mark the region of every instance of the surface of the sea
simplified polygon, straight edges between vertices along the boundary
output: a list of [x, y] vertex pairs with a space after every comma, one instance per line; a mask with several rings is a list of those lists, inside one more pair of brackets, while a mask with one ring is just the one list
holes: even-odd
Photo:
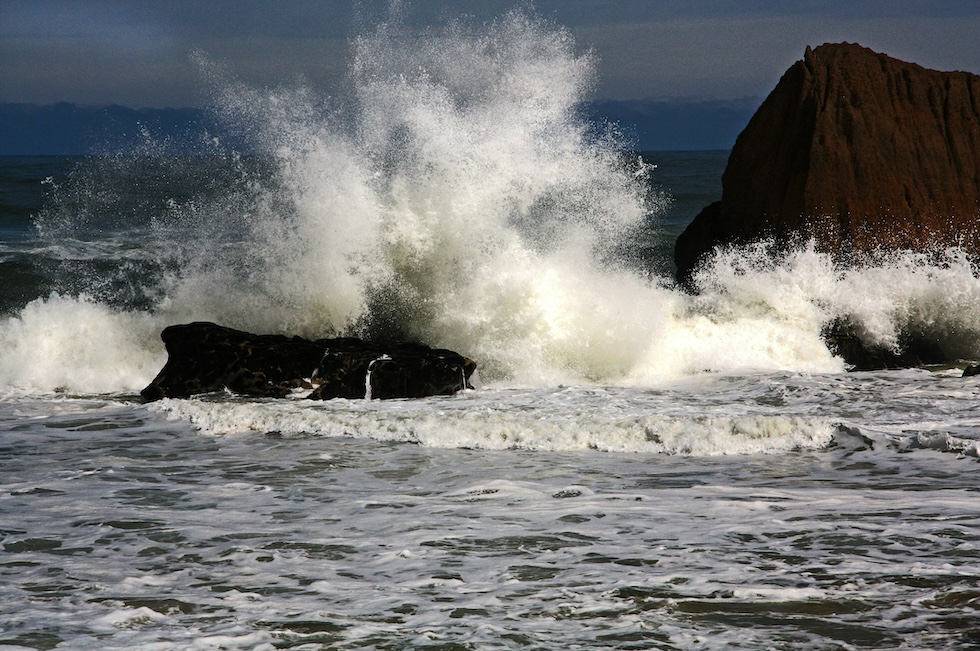
[[[351, 95], [334, 104], [305, 89], [251, 89], [217, 82], [216, 105], [253, 143], [247, 154], [206, 139], [201, 155], [183, 156], [148, 133], [138, 149], [86, 158], [0, 158], [0, 649], [980, 649], [980, 378], [961, 378], [962, 366], [980, 356], [980, 277], [957, 250], [933, 257], [899, 253], [845, 270], [808, 246], [776, 256], [760, 245], [719, 253], [698, 277], [696, 295], [681, 291], [670, 280], [672, 241], [702, 206], [718, 198], [727, 152], [628, 152], [612, 128], [583, 124], [575, 108], [590, 86], [591, 66], [562, 33], [517, 15], [495, 25], [490, 33], [451, 29], [417, 52], [383, 29], [354, 42]], [[416, 400], [253, 400], [222, 393], [145, 404], [138, 393], [164, 365], [163, 326], [205, 319], [255, 332], [403, 337], [458, 350], [480, 364], [480, 386], [455, 396]], [[854, 373], [825, 347], [820, 330], [837, 317], [857, 323], [868, 341], [898, 346], [903, 332], [930, 333], [963, 362], [949, 367]]]

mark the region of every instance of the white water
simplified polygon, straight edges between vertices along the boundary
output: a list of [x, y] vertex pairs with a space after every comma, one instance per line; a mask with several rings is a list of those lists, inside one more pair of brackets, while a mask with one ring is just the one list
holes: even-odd
[[976, 490], [978, 380], [919, 371], [886, 374], [703, 376], [696, 382], [656, 391], [631, 388], [490, 389], [422, 401], [242, 401], [231, 399], [163, 400], [148, 409], [134, 400], [43, 396], [0, 406], [0, 648], [132, 649], [421, 648], [440, 645], [495, 649], [680, 649], [973, 648], [980, 558], [980, 505]]

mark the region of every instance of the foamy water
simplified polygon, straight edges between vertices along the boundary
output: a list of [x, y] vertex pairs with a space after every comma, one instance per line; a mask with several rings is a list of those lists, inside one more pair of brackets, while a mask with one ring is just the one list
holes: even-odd
[[[951, 358], [976, 359], [980, 317], [975, 309], [980, 284], [965, 256], [953, 250], [938, 263], [917, 254], [896, 254], [877, 267], [837, 270], [826, 255], [804, 248], [775, 263], [748, 250], [728, 252], [699, 276], [702, 292], [694, 297], [668, 286], [666, 280], [646, 279], [630, 272], [575, 264], [560, 254], [532, 257], [524, 250], [524, 262], [468, 277], [464, 286], [446, 289], [454, 309], [411, 292], [429, 320], [426, 324], [432, 345], [454, 348], [480, 361], [482, 379], [490, 386], [546, 386], [560, 383], [635, 386], [654, 386], [704, 372], [731, 373], [770, 371], [832, 373], [844, 371], [844, 363], [829, 352], [820, 334], [823, 326], [842, 316], [858, 324], [869, 342], [895, 347], [902, 331], [927, 333], [942, 341]], [[158, 335], [165, 325], [193, 320], [212, 320], [262, 332], [296, 332], [274, 322], [262, 292], [241, 298], [216, 278], [196, 276], [184, 281], [151, 312], [120, 310], [91, 297], [54, 295], [33, 301], [21, 313], [0, 323], [0, 371], [8, 389], [41, 390], [67, 389], [78, 393], [135, 392], [147, 384], [166, 359]], [[292, 288], [313, 301], [313, 283], [307, 279]], [[293, 317], [280, 311], [282, 324], [292, 323]], [[194, 303], [216, 296], [199, 310]], [[395, 304], [410, 308], [396, 292]], [[260, 316], [252, 321], [253, 306]]]
[[133, 400], [53, 397], [5, 404], [0, 413], [0, 546], [0, 608], [4, 647], [95, 649], [217, 648], [234, 649], [470, 646], [477, 648], [824, 648], [832, 645], [880, 648], [970, 648], [979, 575], [980, 503], [976, 498], [977, 416], [964, 409], [980, 392], [977, 382], [921, 372], [808, 377], [791, 374], [720, 378], [661, 391], [589, 388], [492, 390], [423, 401], [256, 402], [227, 399], [161, 401], [149, 410]]

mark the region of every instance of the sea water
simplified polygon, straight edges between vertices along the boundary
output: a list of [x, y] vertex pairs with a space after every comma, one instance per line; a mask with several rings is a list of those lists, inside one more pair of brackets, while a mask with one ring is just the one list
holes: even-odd
[[[634, 154], [615, 126], [590, 124], [578, 110], [594, 82], [594, 60], [560, 28], [518, 12], [486, 25], [458, 23], [428, 32], [422, 46], [394, 19], [353, 41], [349, 84], [332, 96], [304, 88], [248, 89], [201, 57], [217, 110], [251, 147], [238, 151], [205, 133], [200, 156], [179, 156], [149, 133], [135, 150], [84, 158], [8, 158], [0, 161], [0, 643], [2, 649], [693, 649], [977, 648], [980, 601], [980, 380], [960, 377], [963, 364], [980, 356], [980, 280], [970, 261], [956, 250], [929, 256], [900, 252], [848, 270], [806, 245], [778, 255], [759, 245], [718, 252], [696, 279], [697, 294], [679, 290], [669, 277], [671, 242], [700, 207], [717, 198], [726, 152]], [[167, 360], [158, 335], [163, 326], [204, 319], [256, 332], [407, 338], [457, 350], [479, 362], [480, 385], [454, 396], [417, 400], [253, 400], [222, 393], [146, 404], [137, 395]], [[824, 345], [820, 329], [840, 316], [859, 324], [866, 341], [897, 347], [902, 331], [930, 333], [963, 363], [940, 368], [854, 373]]]

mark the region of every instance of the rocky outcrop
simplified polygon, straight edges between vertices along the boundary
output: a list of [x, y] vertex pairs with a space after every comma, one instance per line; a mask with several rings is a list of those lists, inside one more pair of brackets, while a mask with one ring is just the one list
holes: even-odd
[[477, 366], [474, 362], [452, 351], [408, 343], [383, 344], [351, 338], [309, 340], [281, 335], [257, 335], [209, 323], [200, 322], [167, 327], [161, 335], [170, 358], [157, 376], [140, 394], [146, 399], [180, 398], [227, 389], [238, 394], [260, 397], [285, 397], [300, 387], [312, 391], [307, 397], [313, 399], [349, 398], [415, 398], [436, 395], [448, 395], [469, 387], [469, 379]]
[[722, 201], [705, 208], [676, 242], [675, 257], [679, 279], [685, 283], [716, 246], [771, 239], [780, 244], [813, 239], [818, 250], [829, 252], [845, 264], [854, 254], [891, 249], [929, 250], [934, 247], [959, 246], [974, 254], [980, 250], [980, 76], [964, 72], [937, 72], [879, 54], [858, 45], [844, 43], [807, 48], [803, 59], [789, 68], [737, 139], [724, 173]]

